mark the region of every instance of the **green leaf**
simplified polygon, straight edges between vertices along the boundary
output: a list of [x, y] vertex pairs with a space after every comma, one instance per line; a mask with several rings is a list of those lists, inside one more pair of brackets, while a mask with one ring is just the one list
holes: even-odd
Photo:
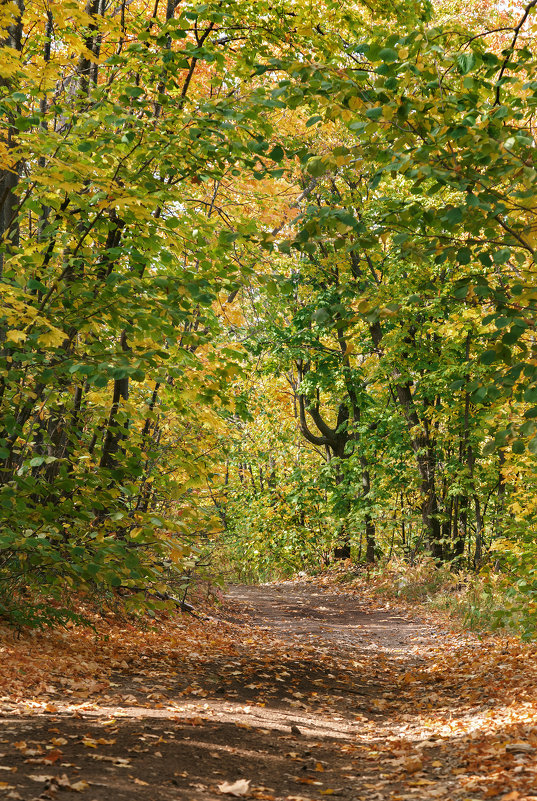
[[380, 106], [376, 107], [367, 109], [365, 113], [366, 117], [372, 120], [379, 120], [383, 113], [383, 108]]
[[467, 247], [462, 247], [457, 253], [457, 260], [459, 264], [465, 265], [470, 263], [472, 256], [471, 250]]
[[481, 363], [486, 365], [490, 365], [498, 359], [498, 356], [495, 350], [490, 349], [485, 351], [481, 354], [480, 359]]
[[525, 390], [524, 395], [524, 400], [530, 403], [537, 403], [537, 387], [533, 386], [534, 387], [529, 387]]
[[463, 215], [462, 210], [458, 207], [447, 207], [443, 216], [443, 217], [447, 222], [448, 224], [453, 226], [457, 225], [462, 221]]
[[504, 334], [501, 341], [508, 345], [512, 345], [518, 341], [524, 333], [525, 329], [519, 326], [513, 326], [509, 331]]
[[495, 264], [503, 264], [507, 262], [511, 256], [511, 252], [510, 248], [503, 248], [493, 254], [493, 260]]
[[329, 312], [325, 308], [320, 308], [313, 312], [312, 316], [312, 320], [318, 323], [323, 323], [331, 319]]
[[537, 437], [534, 437], [528, 444], [528, 449], [532, 454], [537, 455]]
[[484, 456], [488, 456], [494, 453], [496, 449], [496, 446], [494, 440], [490, 440], [484, 444], [481, 450], [482, 455]]
[[124, 91], [127, 96], [134, 98], [138, 98], [144, 94], [144, 90], [137, 86], [127, 86]]
[[454, 297], [457, 299], [461, 299], [467, 296], [470, 284], [466, 283], [457, 287], [453, 292]]
[[283, 159], [284, 155], [284, 150], [280, 145], [277, 145], [268, 153], [268, 157], [274, 161], [279, 162]]
[[308, 173], [315, 177], [319, 177], [325, 174], [329, 170], [328, 166], [324, 160], [320, 157], [313, 157], [315, 158], [310, 158], [306, 166]]
[[528, 420], [520, 426], [520, 433], [524, 436], [529, 436], [534, 433], [536, 427], [536, 423], [532, 420]]
[[476, 63], [476, 58], [474, 53], [465, 53], [457, 55], [456, 60], [458, 70], [461, 75], [465, 75], [469, 73], [474, 67]]
[[378, 58], [386, 63], [390, 63], [398, 60], [398, 55], [396, 51], [391, 48], [387, 47], [380, 50], [378, 54]]

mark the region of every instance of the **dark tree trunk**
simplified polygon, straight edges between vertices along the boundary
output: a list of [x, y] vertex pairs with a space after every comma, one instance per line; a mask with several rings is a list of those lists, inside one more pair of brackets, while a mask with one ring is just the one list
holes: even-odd
[[442, 541], [442, 533], [439, 518], [439, 512], [435, 481], [436, 463], [436, 449], [426, 426], [421, 423], [416, 410], [409, 382], [405, 384], [395, 384], [395, 390], [396, 396], [404, 414], [411, 438], [411, 442], [416, 458], [421, 480], [421, 494], [422, 498], [421, 511], [423, 529], [432, 555], [436, 560], [443, 560], [445, 556]]
[[[128, 400], [129, 394], [129, 378], [127, 376], [114, 380], [114, 385], [112, 402], [101, 454], [100, 467], [107, 468], [113, 468], [117, 463], [116, 455], [119, 449], [120, 442], [124, 435], [122, 433], [117, 419], [120, 406], [122, 400]], [[122, 332], [121, 339], [122, 350], [125, 351], [129, 350], [125, 332]]]
[[[8, 255], [11, 247], [18, 246], [19, 236], [19, 227], [17, 219], [17, 199], [15, 191], [19, 181], [19, 172], [22, 166], [18, 163], [8, 163], [4, 168], [0, 167], [0, 242], [5, 243]], [[0, 42], [1, 46], [21, 51], [23, 35], [22, 18], [25, 8], [23, 0], [15, 0], [18, 10], [17, 21], [6, 29], [7, 36]], [[6, 121], [6, 130], [4, 143], [8, 154], [15, 148], [16, 129], [13, 124], [14, 119], [18, 113], [12, 112]], [[4, 252], [0, 251], [0, 276], [2, 275], [4, 266]], [[9, 79], [0, 78], [0, 86], [11, 87]]]
[[483, 531], [484, 527], [483, 518], [481, 510], [480, 500], [476, 492], [474, 496], [475, 513], [476, 521], [476, 530], [475, 549], [473, 561], [475, 570], [479, 568], [481, 564], [483, 556]]
[[453, 560], [455, 564], [460, 565], [464, 552], [467, 535], [467, 528], [468, 496], [461, 496], [459, 500], [459, 512], [460, 528], [458, 525], [453, 534]]
[[[375, 525], [368, 511], [366, 512], [365, 519], [366, 551], [366, 561], [372, 564], [375, 560]], [[370, 476], [369, 470], [367, 468], [367, 462], [364, 458], [362, 461], [362, 497], [367, 501], [369, 497], [371, 489]]]

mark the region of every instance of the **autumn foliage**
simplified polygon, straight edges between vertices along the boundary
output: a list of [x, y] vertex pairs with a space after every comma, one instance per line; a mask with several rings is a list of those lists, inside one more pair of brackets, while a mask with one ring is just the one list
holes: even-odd
[[506, 601], [496, 622], [534, 633], [537, 378], [535, 352], [535, 105], [534, 6], [391, 4], [237, 2], [161, 4], [59, 1], [50, 7], [9, 1], [0, 7], [0, 246], [2, 305], [0, 321], [0, 615], [20, 626], [80, 621], [71, 599], [80, 591], [106, 606], [122, 598], [128, 610], [180, 605], [192, 574], [229, 572], [251, 578], [325, 567], [336, 558], [368, 562], [430, 558], [449, 569], [502, 578]]

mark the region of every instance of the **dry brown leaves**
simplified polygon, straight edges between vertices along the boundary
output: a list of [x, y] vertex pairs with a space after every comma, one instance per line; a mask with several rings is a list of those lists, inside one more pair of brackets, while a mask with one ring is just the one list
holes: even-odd
[[[206, 727], [214, 697], [224, 688], [227, 698], [242, 704], [235, 724], [238, 738], [244, 730], [270, 733], [249, 719], [251, 710], [270, 709], [276, 699], [289, 711], [342, 728], [341, 738], [332, 745], [334, 760], [306, 754], [303, 747], [290, 745], [285, 752], [288, 775], [296, 787], [296, 794], [281, 794], [250, 783], [254, 777], [239, 777], [213, 784], [221, 795], [267, 799], [313, 798], [343, 794], [352, 785], [355, 799], [494, 799], [528, 801], [537, 795], [537, 646], [501, 636], [478, 637], [463, 631], [449, 631], [427, 612], [430, 634], [426, 642], [416, 646], [412, 660], [394, 659], [387, 652], [373, 651], [355, 656], [323, 639], [291, 643], [244, 621], [238, 626], [216, 618], [203, 621], [186, 616], [164, 616], [149, 626], [122, 618], [93, 618], [95, 630], [73, 627], [63, 631], [17, 634], [5, 628], [0, 630], [0, 677], [3, 709], [36, 708], [53, 715], [60, 706], [109, 705], [119, 699], [128, 705], [173, 711], [179, 697], [192, 699], [206, 710], [189, 718], [190, 727]], [[46, 766], [60, 766], [67, 739], [52, 729], [48, 741], [40, 746], [21, 740], [13, 744], [49, 792], [61, 789], [84, 792], [84, 779], [61, 773], [52, 780]], [[91, 758], [118, 767], [131, 768], [131, 758], [106, 754], [116, 741], [103, 727], [102, 737], [81, 733], [78, 743]], [[0, 790], [16, 793], [11, 767], [4, 765]], [[181, 675], [182, 687], [172, 698], [161, 677]], [[287, 727], [297, 743], [312, 736], [303, 723]], [[356, 696], [358, 683], [372, 689]], [[353, 710], [346, 718], [341, 711], [342, 703]], [[209, 755], [224, 762], [225, 752]], [[148, 742], [158, 757], [157, 740]], [[136, 776], [134, 783], [143, 786], [146, 778]], [[349, 734], [349, 719], [357, 728]], [[338, 586], [337, 593], [349, 595]]]

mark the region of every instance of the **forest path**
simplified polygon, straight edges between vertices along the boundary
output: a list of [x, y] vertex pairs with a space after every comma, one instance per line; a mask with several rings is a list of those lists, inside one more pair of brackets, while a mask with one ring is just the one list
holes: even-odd
[[[500, 798], [504, 801], [537, 801], [537, 725], [535, 652], [520, 643], [453, 632], [433, 617], [421, 620], [417, 612], [391, 608], [351, 591], [305, 581], [266, 585], [230, 587], [224, 606], [209, 620], [173, 619], [141, 637], [122, 668], [115, 667], [107, 680], [64, 678], [39, 690], [39, 695], [0, 697], [0, 797], [27, 801], [61, 799], [65, 790], [81, 792], [83, 801], [216, 801], [235, 797], [268, 801], [320, 801], [329, 796], [346, 801], [474, 801]], [[95, 660], [108, 646], [107, 635], [95, 645]], [[119, 640], [133, 636], [126, 627], [117, 633]], [[46, 652], [46, 634], [37, 647]]]
[[278, 634], [301, 642], [305, 639], [310, 642], [331, 641], [338, 648], [367, 651], [380, 649], [391, 654], [406, 654], [420, 643], [429, 642], [432, 628], [388, 609], [374, 610], [364, 608], [357, 593], [329, 591], [313, 584], [288, 582], [280, 584], [237, 586], [228, 589], [228, 598], [246, 605], [253, 624], [266, 627]]
[[[537, 801], [537, 710], [535, 706], [535, 662], [520, 666], [518, 682], [513, 667], [518, 646], [507, 638], [480, 638], [468, 632], [453, 632], [431, 614], [425, 622], [416, 611], [403, 610], [364, 599], [359, 592], [333, 586], [329, 589], [308, 581], [230, 588], [227, 597], [245, 606], [252, 625], [287, 642], [291, 659], [294, 649], [312, 649], [312, 671], [324, 666], [324, 675], [291, 675], [288, 682], [300, 691], [288, 693], [288, 702], [297, 706], [295, 717], [301, 734], [293, 761], [302, 761], [303, 786], [298, 795], [277, 795], [277, 799], [316, 799], [331, 795], [356, 801], [409, 801], [413, 799], [443, 799], [467, 801], [501, 798], [505, 801]], [[311, 708], [317, 697], [316, 689], [320, 689], [319, 706]], [[292, 698], [304, 698], [302, 705]]]

